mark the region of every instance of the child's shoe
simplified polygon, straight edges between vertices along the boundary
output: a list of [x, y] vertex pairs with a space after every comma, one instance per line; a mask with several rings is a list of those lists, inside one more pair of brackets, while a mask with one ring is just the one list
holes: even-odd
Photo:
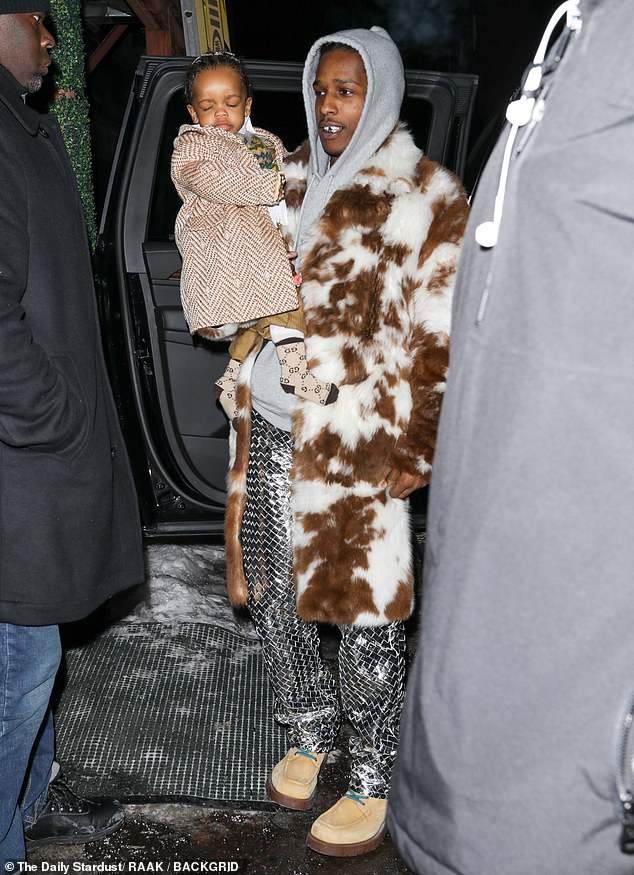
[[283, 390], [289, 393], [318, 404], [325, 405], [333, 403], [337, 398], [339, 393], [337, 386], [333, 383], [325, 382], [315, 377], [308, 369], [305, 345], [303, 338], [289, 338], [275, 344], [282, 370], [280, 381]]
[[226, 369], [222, 376], [215, 383], [215, 387], [216, 397], [231, 423], [236, 416], [237, 408], [237, 376], [242, 362], [235, 359], [230, 359]]

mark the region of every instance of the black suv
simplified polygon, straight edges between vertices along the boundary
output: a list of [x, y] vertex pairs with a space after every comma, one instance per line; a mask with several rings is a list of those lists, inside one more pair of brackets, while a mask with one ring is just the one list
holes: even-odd
[[[227, 365], [226, 343], [210, 343], [190, 335], [181, 310], [178, 277], [181, 261], [174, 239], [174, 222], [180, 203], [170, 179], [170, 157], [179, 126], [190, 121], [181, 95], [188, 58], [142, 57], [136, 71], [121, 130], [105, 202], [96, 255], [96, 281], [109, 370], [136, 479], [146, 536], [212, 536], [222, 533], [228, 451], [228, 424], [214, 400], [213, 383]], [[477, 76], [407, 71], [407, 94], [401, 114], [428, 155], [463, 176]], [[305, 137], [300, 64], [248, 61], [246, 65], [254, 86], [254, 118], [257, 124], [279, 133], [288, 148], [297, 146]], [[416, 523], [421, 525], [425, 492], [415, 499]]]

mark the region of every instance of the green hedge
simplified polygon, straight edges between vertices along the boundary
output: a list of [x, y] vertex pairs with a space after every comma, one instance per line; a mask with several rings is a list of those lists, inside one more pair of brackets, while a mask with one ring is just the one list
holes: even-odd
[[75, 173], [83, 207], [89, 240], [93, 251], [96, 240], [96, 221], [93, 184], [89, 106], [85, 91], [85, 53], [81, 13], [81, 0], [51, 0], [52, 17], [55, 25], [57, 44], [52, 54], [55, 65], [55, 98], [51, 110], [59, 121]]

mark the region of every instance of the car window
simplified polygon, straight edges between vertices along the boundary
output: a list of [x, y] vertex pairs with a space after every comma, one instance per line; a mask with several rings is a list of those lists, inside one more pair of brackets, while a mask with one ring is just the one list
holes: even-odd
[[174, 240], [174, 223], [181, 202], [170, 177], [170, 165], [174, 141], [181, 125], [191, 123], [181, 92], [177, 91], [170, 98], [165, 115], [161, 138], [150, 208], [147, 236], [150, 242], [165, 242]]
[[414, 98], [406, 96], [402, 104], [401, 116], [402, 120], [407, 124], [411, 131], [416, 143], [423, 151], [427, 151], [427, 147], [433, 114], [433, 109], [431, 104], [426, 99]]

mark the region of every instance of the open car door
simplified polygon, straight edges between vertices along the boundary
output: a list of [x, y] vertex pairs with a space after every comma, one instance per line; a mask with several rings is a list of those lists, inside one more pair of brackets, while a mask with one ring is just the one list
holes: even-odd
[[[191, 337], [181, 309], [178, 273], [182, 263], [174, 239], [174, 223], [180, 202], [170, 178], [170, 158], [179, 126], [190, 121], [182, 96], [184, 76], [191, 59], [143, 57], [137, 68], [118, 143], [102, 219], [96, 257], [96, 277], [108, 364], [139, 491], [144, 529], [147, 536], [189, 536], [221, 533], [228, 461], [228, 423], [214, 399], [213, 384], [227, 364], [227, 344]], [[407, 90], [402, 112], [419, 145], [429, 156], [462, 176], [478, 77], [407, 70]], [[302, 64], [249, 61], [245, 62], [254, 87], [255, 124], [279, 133], [287, 148], [293, 149], [306, 138], [301, 87]]]

